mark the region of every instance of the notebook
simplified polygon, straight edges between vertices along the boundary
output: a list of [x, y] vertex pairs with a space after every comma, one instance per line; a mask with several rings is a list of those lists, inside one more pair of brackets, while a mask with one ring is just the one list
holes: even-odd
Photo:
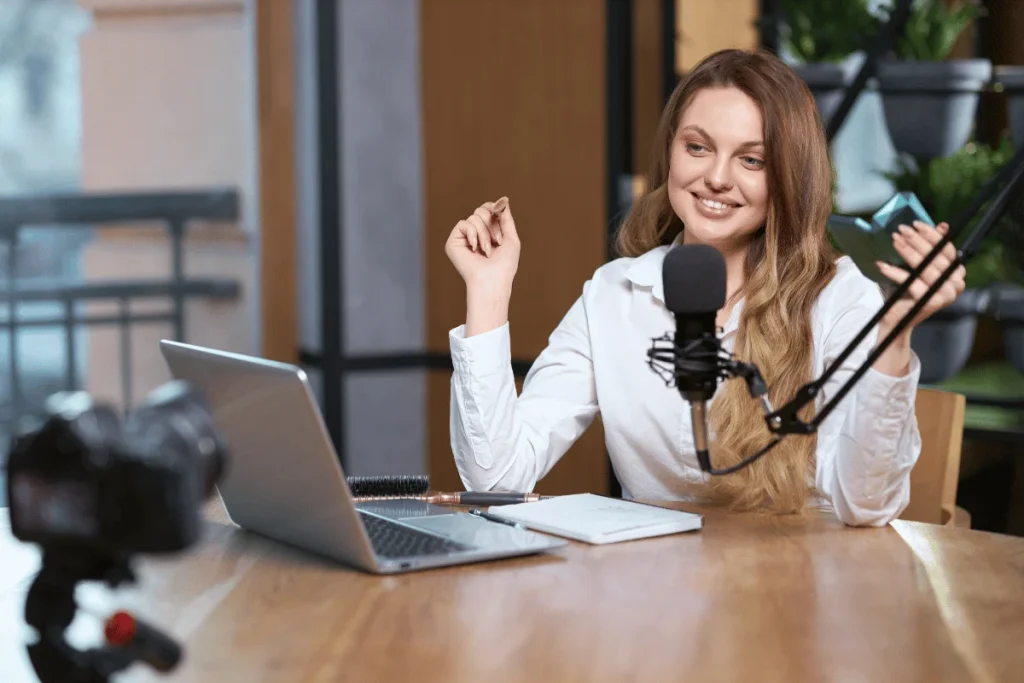
[[488, 511], [491, 515], [522, 524], [530, 529], [593, 544], [606, 544], [702, 529], [704, 518], [700, 515], [586, 493], [561, 496], [527, 503], [490, 507]]

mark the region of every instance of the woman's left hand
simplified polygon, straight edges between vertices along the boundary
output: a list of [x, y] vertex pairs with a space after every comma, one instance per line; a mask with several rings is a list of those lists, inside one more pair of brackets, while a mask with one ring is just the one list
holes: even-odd
[[[880, 323], [880, 339], [887, 335], [925, 293], [956, 258], [956, 247], [950, 241], [929, 264], [919, 278], [912, 283], [903, 298], [894, 305]], [[948, 231], [948, 224], [944, 222], [934, 228], [921, 221], [915, 221], [913, 227], [901, 225], [898, 232], [893, 234], [893, 243], [896, 250], [910, 268], [916, 268]], [[965, 289], [965, 267], [961, 264], [945, 281], [904, 330], [902, 335], [908, 340], [912, 328], [939, 310], [952, 304]], [[898, 285], [903, 283], [910, 274], [905, 270], [879, 261], [878, 266], [883, 275]]]

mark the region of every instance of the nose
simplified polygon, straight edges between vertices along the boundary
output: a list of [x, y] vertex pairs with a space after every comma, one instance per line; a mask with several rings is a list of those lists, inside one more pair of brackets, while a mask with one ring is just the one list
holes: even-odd
[[725, 192], [730, 190], [733, 186], [729, 166], [729, 159], [720, 157], [711, 165], [705, 176], [705, 182], [708, 188], [714, 192]]

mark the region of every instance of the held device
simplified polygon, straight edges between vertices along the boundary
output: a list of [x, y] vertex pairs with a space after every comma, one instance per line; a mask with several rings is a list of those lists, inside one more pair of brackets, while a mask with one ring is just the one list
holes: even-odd
[[910, 225], [918, 219], [932, 226], [933, 221], [914, 193], [902, 192], [895, 195], [873, 215], [870, 223], [862, 218], [833, 214], [828, 221], [828, 229], [842, 251], [851, 258], [864, 275], [887, 288], [892, 286], [892, 282], [882, 274], [875, 265], [878, 260], [906, 269], [907, 265], [895, 250], [892, 239], [901, 224]]
[[167, 555], [184, 551], [200, 538], [202, 502], [209, 497], [225, 468], [226, 451], [199, 394], [185, 383], [171, 382], [151, 393], [144, 404], [123, 423], [113, 407], [96, 403], [84, 392], [54, 394], [47, 403], [43, 424], [15, 438], [7, 466], [11, 529], [15, 538], [42, 547], [42, 565], [28, 592], [25, 605], [25, 620], [38, 634], [38, 640], [27, 647], [32, 666], [43, 683], [74, 681], [101, 682], [138, 660], [163, 673], [176, 668], [182, 649], [170, 638], [126, 612], [115, 614], [106, 625], [106, 646], [83, 651], [71, 647], [63, 635], [76, 616], [75, 587], [81, 581], [102, 581], [112, 588], [135, 580], [130, 557], [139, 553]]

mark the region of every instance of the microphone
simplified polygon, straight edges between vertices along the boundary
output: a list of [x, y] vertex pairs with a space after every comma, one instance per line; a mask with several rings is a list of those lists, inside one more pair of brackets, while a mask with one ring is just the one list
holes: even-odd
[[[746, 380], [751, 396], [760, 400], [767, 416], [773, 411], [767, 396], [767, 387], [756, 366], [737, 361], [722, 346], [715, 323], [717, 312], [724, 306], [726, 298], [726, 270], [723, 256], [716, 248], [706, 245], [679, 245], [671, 248], [664, 261], [662, 271], [665, 305], [676, 317], [676, 333], [674, 339], [668, 335], [654, 339], [648, 354], [648, 365], [664, 379], [669, 386], [675, 385], [684, 399], [690, 404], [694, 444], [699, 465], [702, 471], [713, 474], [726, 474], [740, 467], [716, 471], [710, 463], [706, 408], [706, 402], [714, 396], [720, 378], [742, 377]], [[761, 457], [767, 448], [751, 457]], [[753, 459], [749, 458], [742, 465], [748, 464]]]
[[690, 404], [694, 443], [699, 464], [704, 472], [710, 469], [707, 431], [706, 402], [713, 397], [718, 385], [718, 355], [721, 348], [715, 323], [717, 312], [724, 306], [726, 298], [726, 273], [724, 259], [719, 251], [713, 247], [704, 245], [680, 245], [670, 251], [663, 264], [663, 284], [666, 307], [676, 316], [676, 332], [673, 349], [676, 355], [676, 384], [683, 398]]

